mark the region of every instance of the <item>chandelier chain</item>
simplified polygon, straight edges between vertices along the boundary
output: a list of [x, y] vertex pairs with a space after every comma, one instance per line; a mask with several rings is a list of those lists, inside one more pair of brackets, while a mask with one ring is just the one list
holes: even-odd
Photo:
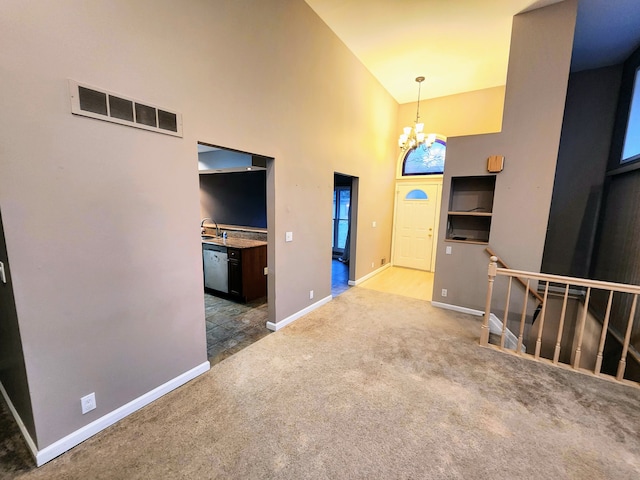
[[415, 80], [418, 84], [418, 97], [415, 122], [414, 127], [404, 127], [404, 133], [400, 135], [398, 143], [400, 147], [404, 151], [411, 149], [420, 145], [424, 145], [428, 149], [435, 140], [435, 134], [429, 134], [428, 136], [423, 132], [424, 124], [419, 122], [420, 118], [419, 111], [420, 107], [421, 87], [421, 83], [425, 80], [425, 76], [418, 76]]

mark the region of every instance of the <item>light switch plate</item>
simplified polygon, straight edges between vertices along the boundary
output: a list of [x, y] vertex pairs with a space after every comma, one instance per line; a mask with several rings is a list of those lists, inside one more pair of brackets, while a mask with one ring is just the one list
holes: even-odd
[[286, 232], [285, 235], [285, 241], [287, 242], [291, 242], [293, 239], [293, 233], [291, 232]]

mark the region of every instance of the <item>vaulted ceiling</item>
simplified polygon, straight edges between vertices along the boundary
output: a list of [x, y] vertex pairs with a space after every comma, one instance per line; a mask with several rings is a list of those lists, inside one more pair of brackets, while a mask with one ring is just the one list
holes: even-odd
[[[305, 0], [400, 104], [416, 101], [417, 89], [414, 79], [421, 75], [426, 77], [421, 94], [421, 98], [431, 98], [504, 85], [506, 78], [512, 19], [518, 13], [556, 3], [561, 0]], [[614, 64], [622, 61], [640, 44], [640, 0], [579, 0], [572, 69], [581, 70]]]

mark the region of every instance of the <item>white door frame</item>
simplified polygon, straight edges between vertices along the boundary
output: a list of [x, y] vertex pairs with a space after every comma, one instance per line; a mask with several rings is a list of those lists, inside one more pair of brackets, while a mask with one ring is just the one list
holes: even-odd
[[408, 186], [418, 188], [428, 186], [437, 186], [436, 211], [434, 221], [433, 233], [434, 237], [432, 250], [431, 267], [431, 272], [435, 272], [435, 265], [437, 246], [439, 219], [440, 215], [442, 191], [443, 175], [430, 175], [428, 176], [421, 176], [401, 177], [396, 179], [394, 202], [394, 210], [392, 230], [391, 259], [392, 266], [396, 264], [395, 253], [396, 231], [397, 212], [399, 200], [399, 186]]

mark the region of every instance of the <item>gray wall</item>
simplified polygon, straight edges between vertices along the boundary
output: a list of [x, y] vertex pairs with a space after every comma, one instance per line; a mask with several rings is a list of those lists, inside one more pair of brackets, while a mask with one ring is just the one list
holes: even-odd
[[622, 70], [622, 65], [570, 74], [550, 212], [549, 221], [541, 270], [546, 273], [579, 277], [589, 277], [593, 248], [605, 174], [612, 137]]
[[200, 186], [201, 214], [202, 218], [209, 217], [221, 224], [267, 228], [266, 183], [266, 170], [251, 172], [242, 172], [211, 174], [200, 174]]
[[13, 292], [13, 281], [6, 246], [1, 211], [0, 213], [0, 260], [4, 265], [7, 283], [0, 283], [0, 381], [20, 417], [31, 436], [35, 439], [35, 427], [24, 360], [22, 342], [20, 336], [17, 314]]
[[[619, 99], [616, 114], [616, 120], [611, 145], [602, 211], [594, 253], [592, 275], [595, 279], [624, 283], [640, 284], [640, 206], [640, 161], [630, 162], [620, 166], [620, 160], [632, 92], [635, 73], [640, 64], [640, 47], [623, 64]], [[611, 326], [622, 338], [625, 334], [632, 301], [632, 295], [616, 295], [614, 299], [612, 310]], [[631, 340], [636, 349], [640, 351], [640, 309], [635, 317]], [[596, 294], [593, 304], [603, 318], [607, 299], [600, 295]]]
[[[303, 0], [236, 1], [208, 0], [136, 0], [31, 2], [4, 0], [0, 4], [1, 85], [11, 95], [1, 95], [0, 203], [14, 281], [13, 288], [39, 450], [207, 362], [201, 249], [197, 146], [198, 141], [275, 158], [267, 174], [269, 209], [269, 320], [279, 322], [331, 294], [331, 211], [334, 171], [361, 178], [356, 270], [358, 279], [374, 270], [370, 264], [390, 255], [398, 104]], [[183, 139], [70, 114], [68, 78], [177, 111], [183, 114]], [[82, 416], [79, 398], [95, 391], [98, 408]], [[294, 242], [285, 242], [285, 231], [294, 232]]]
[[[504, 171], [497, 175], [489, 244], [513, 268], [537, 271], [541, 264], [563, 116], [577, 6], [576, 1], [570, 0], [514, 17], [506, 89], [503, 128], [501, 133], [448, 139], [447, 158], [443, 183], [443, 194], [433, 301], [475, 309], [484, 310], [488, 257], [483, 251], [486, 246], [445, 242], [451, 178], [455, 176], [487, 175], [486, 162], [489, 155], [502, 155], [506, 157]], [[452, 255], [445, 254], [445, 246], [452, 246]], [[442, 288], [449, 290], [447, 298], [440, 295]], [[503, 303], [504, 297], [497, 292]]]

